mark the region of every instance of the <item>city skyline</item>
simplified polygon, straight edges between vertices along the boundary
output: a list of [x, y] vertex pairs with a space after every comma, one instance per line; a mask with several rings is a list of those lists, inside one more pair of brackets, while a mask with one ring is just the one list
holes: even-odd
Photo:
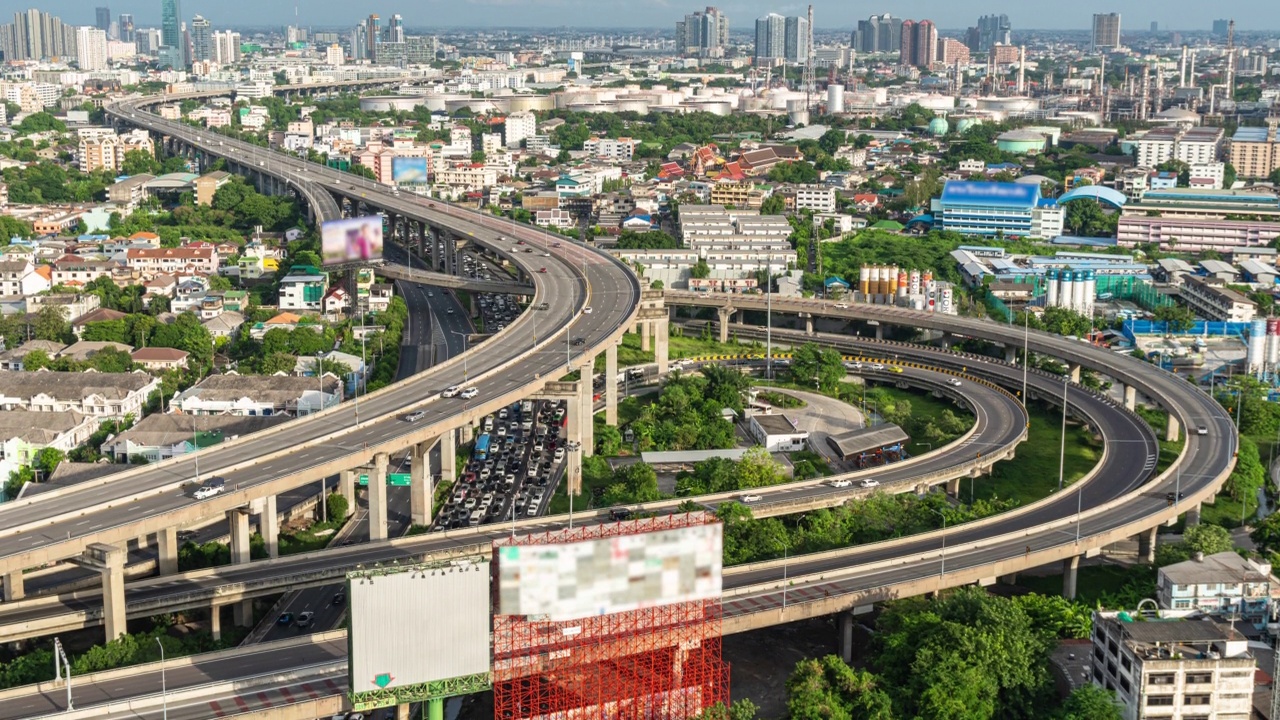
[[[1240, 26], [1266, 31], [1277, 23], [1272, 3], [1267, 0], [1242, 0], [1232, 3], [1229, 11], [1188, 0], [1173, 0], [1156, 8], [1137, 0], [1098, 0], [1084, 5], [1048, 6], [1034, 13], [1022, 12], [1011, 3], [966, 3], [961, 6], [942, 0], [909, 0], [892, 3], [853, 6], [834, 0], [818, 0], [814, 3], [816, 31], [848, 29], [871, 14], [891, 13], [899, 17], [930, 18], [939, 28], [960, 29], [971, 26], [980, 14], [1008, 14], [1014, 26], [1021, 30], [1090, 30], [1093, 13], [1122, 13], [1127, 27], [1145, 29], [1154, 20], [1162, 31], [1210, 31], [1214, 20], [1230, 13]], [[373, 10], [387, 16], [400, 13], [408, 27], [551, 27], [668, 29], [683, 15], [705, 8], [706, 2], [601, 3], [582, 0], [475, 0], [447, 4], [439, 0], [419, 4], [388, 0], [371, 4], [363, 12], [336, 0], [297, 0], [302, 25], [334, 27], [353, 25]], [[263, 3], [252, 0], [187, 0], [183, 8], [186, 22], [199, 13], [216, 25], [253, 26], [290, 25], [293, 21], [293, 2]], [[731, 20], [733, 33], [752, 33], [755, 19], [774, 12], [784, 15], [803, 15], [807, 3], [774, 3], [751, 0], [722, 2], [717, 5]], [[74, 25], [94, 25], [96, 4], [77, 0], [44, 0], [38, 6]], [[131, 13], [139, 26], [160, 26], [160, 0], [117, 0], [110, 3], [112, 14]], [[0, 17], [32, 5], [30, 0], [8, 0], [0, 5]]]

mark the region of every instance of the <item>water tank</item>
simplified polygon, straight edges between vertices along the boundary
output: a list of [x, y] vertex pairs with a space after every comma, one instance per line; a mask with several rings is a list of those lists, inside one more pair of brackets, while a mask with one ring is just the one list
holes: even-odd
[[1256, 319], [1251, 322], [1247, 350], [1247, 363], [1250, 371], [1262, 370], [1265, 358], [1265, 340], [1267, 328], [1266, 319]]
[[1049, 269], [1046, 273], [1046, 291], [1047, 295], [1046, 302], [1046, 307], [1052, 307], [1057, 305], [1058, 299], [1058, 285], [1059, 271], [1056, 269]]
[[859, 291], [863, 296], [865, 302], [869, 293], [870, 267], [863, 265], [859, 271]]
[[827, 89], [827, 110], [828, 114], [836, 114], [844, 112], [844, 86], [839, 84], [830, 84]]
[[940, 299], [939, 312], [946, 314], [955, 314], [954, 299], [952, 286], [948, 285], [942, 288], [940, 292]]
[[919, 270], [911, 270], [909, 277], [909, 294], [913, 296], [921, 294], [921, 274]]
[[899, 270], [898, 276], [897, 295], [900, 298], [905, 297], [907, 294], [909, 286], [909, 278], [908, 273], [904, 270]]
[[1267, 328], [1268, 344], [1267, 353], [1268, 363], [1274, 367], [1280, 363], [1280, 319], [1273, 318], [1267, 320]]
[[1074, 298], [1074, 273], [1070, 270], [1063, 270], [1060, 275], [1057, 306], [1071, 308]]
[[1087, 278], [1087, 271], [1077, 271], [1075, 274], [1074, 293], [1072, 307], [1078, 312], [1083, 314], [1086, 310], [1086, 291], [1088, 283]]
[[927, 130], [929, 134], [938, 137], [946, 135], [950, 129], [949, 122], [944, 118], [936, 117], [929, 122]]
[[887, 295], [897, 296], [899, 281], [899, 271], [897, 266], [891, 266], [887, 269], [889, 274], [888, 281], [888, 287], [884, 290]]
[[1096, 295], [1096, 280], [1094, 271], [1088, 269], [1085, 276], [1085, 285], [1083, 303], [1084, 306], [1082, 312], [1086, 315], [1092, 317]]

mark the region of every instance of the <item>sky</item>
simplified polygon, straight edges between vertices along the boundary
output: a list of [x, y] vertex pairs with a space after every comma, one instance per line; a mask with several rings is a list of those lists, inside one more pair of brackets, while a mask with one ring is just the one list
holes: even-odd
[[[1169, 30], [1208, 30], [1216, 17], [1234, 17], [1238, 28], [1259, 29], [1280, 27], [1276, 0], [1235, 0], [1211, 4], [1199, 0], [1085, 0], [1081, 2], [1015, 2], [1011, 0], [884, 0], [878, 3], [852, 3], [847, 0], [814, 0], [815, 28], [849, 28], [874, 13], [892, 12], [896, 17], [930, 19], [943, 28], [958, 28], [973, 25], [980, 14], [1006, 13], [1015, 29], [1088, 29], [1094, 12], [1121, 12], [1124, 30], [1147, 30], [1152, 20]], [[347, 0], [298, 0], [302, 26], [352, 26], [371, 11], [385, 18], [399, 12], [409, 28], [454, 27], [570, 27], [669, 28], [681, 17], [708, 4], [685, 0], [366, 0], [357, 4]], [[183, 15], [188, 19], [199, 13], [219, 25], [259, 26], [292, 24], [293, 0], [182, 0]], [[95, 5], [109, 5], [113, 15], [132, 12], [138, 25], [158, 27], [160, 0], [0, 0], [0, 18], [9, 18], [14, 11], [37, 6], [73, 24], [92, 24]], [[798, 0], [710, 0], [728, 16], [734, 31], [749, 31], [755, 19], [770, 12], [803, 15], [807, 4]]]

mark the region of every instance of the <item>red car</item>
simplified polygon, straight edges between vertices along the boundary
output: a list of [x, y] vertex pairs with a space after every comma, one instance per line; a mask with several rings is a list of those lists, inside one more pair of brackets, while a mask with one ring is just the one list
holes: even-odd
[[541, 273], [545, 273], [547, 272], [547, 268], [543, 267], [541, 268], [540, 268], [538, 272]]

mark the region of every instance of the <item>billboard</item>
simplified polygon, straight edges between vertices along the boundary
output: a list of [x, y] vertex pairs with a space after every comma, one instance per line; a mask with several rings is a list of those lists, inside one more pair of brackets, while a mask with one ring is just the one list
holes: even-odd
[[392, 162], [393, 183], [400, 184], [427, 183], [428, 179], [427, 158], [409, 157], [393, 157]]
[[323, 264], [327, 266], [346, 263], [381, 260], [383, 251], [383, 222], [380, 216], [363, 217], [325, 222], [321, 227]]
[[498, 547], [499, 611], [502, 615], [541, 616], [552, 621], [564, 621], [676, 603], [719, 597], [722, 587], [722, 525], [718, 523], [560, 544]]
[[490, 669], [490, 563], [483, 561], [457, 561], [438, 567], [419, 566], [353, 573], [348, 576], [350, 689], [354, 693], [367, 693], [477, 675], [487, 675]]

